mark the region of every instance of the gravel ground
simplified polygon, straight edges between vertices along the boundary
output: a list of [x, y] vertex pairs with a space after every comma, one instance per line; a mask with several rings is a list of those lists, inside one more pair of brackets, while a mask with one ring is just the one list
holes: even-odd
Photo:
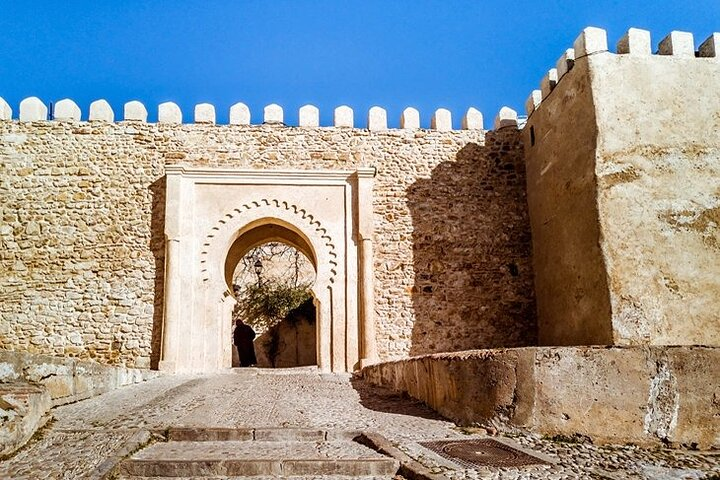
[[459, 428], [419, 402], [398, 396], [346, 375], [329, 375], [306, 371], [242, 369], [227, 373], [199, 377], [167, 376], [115, 391], [84, 401], [54, 409], [54, 421], [14, 456], [0, 463], [0, 478], [28, 478], [73, 479], [91, 476], [106, 458], [113, 457], [139, 429], [163, 430], [169, 427], [294, 427], [330, 430], [366, 430], [377, 431], [425, 466], [454, 479], [587, 479], [708, 479], [720, 474], [720, 454], [663, 449], [650, 450], [629, 446], [595, 446], [590, 444], [556, 442], [522, 431], [500, 431], [498, 436], [529, 450], [542, 453], [556, 464], [510, 469], [465, 469], [419, 445], [419, 441], [480, 438], [479, 431]]

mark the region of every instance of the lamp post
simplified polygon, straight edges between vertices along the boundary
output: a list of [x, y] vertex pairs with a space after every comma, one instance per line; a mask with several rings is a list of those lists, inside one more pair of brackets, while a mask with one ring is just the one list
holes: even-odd
[[258, 286], [259, 287], [261, 287], [261, 276], [263, 268], [263, 265], [259, 257], [255, 262], [254, 265], [254, 270], [257, 276]]

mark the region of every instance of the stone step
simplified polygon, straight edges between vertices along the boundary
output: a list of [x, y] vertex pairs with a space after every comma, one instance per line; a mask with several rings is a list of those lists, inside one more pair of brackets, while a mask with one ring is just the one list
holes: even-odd
[[267, 441], [263, 440], [247, 441], [230, 440], [222, 441], [207, 440], [203, 441], [172, 441], [154, 444], [136, 453], [120, 464], [118, 473], [125, 476], [148, 477], [202, 477], [285, 476], [334, 476], [391, 478], [399, 469], [398, 462], [358, 443], [348, 440], [314, 441]]
[[356, 431], [341, 431], [295, 428], [257, 428], [253, 429], [245, 428], [180, 427], [173, 427], [168, 430], [168, 440], [175, 441], [274, 441], [301, 442], [316, 442], [340, 440], [352, 440], [362, 432]]

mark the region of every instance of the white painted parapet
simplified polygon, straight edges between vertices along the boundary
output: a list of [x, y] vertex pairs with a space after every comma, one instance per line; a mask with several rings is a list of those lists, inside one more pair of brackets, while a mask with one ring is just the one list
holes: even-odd
[[513, 127], [517, 128], [518, 124], [518, 116], [517, 112], [510, 108], [505, 106], [501, 108], [498, 114], [495, 119], [495, 123], [494, 126], [495, 130], [506, 127]]
[[368, 121], [367, 128], [372, 131], [387, 130], [387, 114], [385, 109], [375, 106], [370, 108], [368, 114]]
[[54, 112], [53, 116], [55, 120], [61, 120], [80, 121], [81, 114], [81, 110], [75, 102], [69, 99], [64, 99], [57, 102], [54, 107]]
[[354, 127], [354, 121], [353, 110], [348, 106], [343, 105], [338, 107], [334, 110], [334, 127]]
[[483, 117], [482, 113], [478, 110], [472, 107], [470, 107], [465, 114], [462, 119], [462, 130], [482, 130], [484, 126]]
[[530, 116], [535, 110], [539, 106], [543, 99], [541, 90], [533, 90], [527, 100], [525, 104], [526, 110], [527, 115]]
[[581, 33], [574, 42], [574, 48], [576, 59], [587, 55], [608, 51], [607, 32], [603, 29], [592, 27], [586, 27]]
[[48, 112], [47, 106], [37, 97], [30, 97], [21, 101], [20, 106], [20, 112], [19, 116], [20, 121], [42, 121], [47, 120]]
[[555, 87], [558, 81], [558, 73], [557, 69], [553, 68], [548, 71], [541, 81], [541, 91], [543, 99], [547, 97]]
[[194, 113], [194, 119], [195, 123], [200, 123], [215, 124], [216, 118], [215, 111], [215, 107], [208, 103], [203, 103], [195, 106]]
[[146, 108], [141, 102], [137, 101], [131, 101], [124, 104], [124, 121], [137, 121], [146, 122], [148, 113]]
[[0, 120], [12, 120], [12, 110], [9, 104], [2, 98], [0, 98]]
[[699, 46], [698, 54], [700, 57], [720, 59], [720, 33], [714, 33]]
[[617, 42], [616, 50], [618, 54], [628, 54], [636, 56], [650, 56], [652, 53], [651, 35], [649, 31], [635, 28], [630, 28], [624, 36]]
[[91, 103], [89, 111], [89, 121], [97, 121], [114, 122], [114, 113], [111, 107], [107, 101], [103, 99], [95, 101]]
[[403, 110], [400, 120], [400, 129], [420, 129], [420, 119], [418, 110], [411, 107], [409, 107]]
[[264, 109], [264, 123], [270, 124], [275, 123], [283, 123], [284, 118], [283, 115], [283, 108], [276, 104], [269, 104]]
[[431, 120], [431, 128], [440, 131], [448, 131], [452, 130], [452, 118], [451, 113], [449, 110], [442, 108], [436, 110]]
[[572, 48], [566, 50], [556, 63], [557, 81], [564, 76], [567, 72], [571, 70], [574, 65], [575, 57], [575, 50]]
[[313, 105], [305, 105], [299, 109], [299, 127], [319, 127], [319, 109]]
[[172, 102], [164, 102], [158, 106], [158, 123], [178, 124], [182, 123], [182, 113], [180, 107], [176, 104]]
[[247, 105], [240, 102], [235, 104], [230, 108], [229, 121], [230, 125], [249, 125], [251, 120], [250, 115], [250, 111]]
[[670, 55], [678, 57], [694, 58], [695, 54], [693, 34], [689, 32], [673, 31], [660, 42], [658, 46], [658, 53], [661, 55]]

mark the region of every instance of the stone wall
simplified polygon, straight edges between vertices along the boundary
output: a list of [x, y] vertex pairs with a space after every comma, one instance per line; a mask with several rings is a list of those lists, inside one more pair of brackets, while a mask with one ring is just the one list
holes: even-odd
[[448, 418], [462, 425], [515, 425], [550, 436], [590, 438], [594, 443], [627, 443], [681, 446], [689, 448], [714, 449], [720, 447], [720, 396], [718, 372], [708, 367], [720, 361], [720, 348], [647, 346], [643, 347], [535, 347], [473, 351], [423, 356], [365, 367], [362, 371], [363, 378], [374, 384], [405, 393], [424, 402]]
[[707, 57], [710, 38], [696, 58], [692, 35], [676, 32], [661, 43], [661, 55], [651, 55], [649, 32], [634, 30], [618, 45], [622, 54], [609, 53], [604, 30], [587, 29], [575, 44], [588, 55], [577, 55], [573, 68], [561, 77], [554, 89], [545, 84], [542, 103], [533, 108], [524, 133], [527, 149], [528, 197], [533, 237], [540, 343], [553, 345], [602, 344], [720, 345], [720, 189], [720, 98], [715, 93], [720, 85], [720, 64], [716, 57]]
[[536, 332], [522, 146], [516, 128], [506, 128], [496, 132], [411, 130], [372, 131], [347, 128], [292, 128], [280, 126], [146, 124], [142, 122], [32, 122], [0, 121], [0, 203], [2, 207], [0, 275], [0, 348], [97, 359], [106, 362], [146, 368], [157, 361], [162, 317], [164, 194], [163, 170], [166, 164], [244, 168], [349, 169], [359, 166], [377, 167], [374, 196], [377, 342], [380, 356], [385, 359], [420, 353], [535, 344]]

